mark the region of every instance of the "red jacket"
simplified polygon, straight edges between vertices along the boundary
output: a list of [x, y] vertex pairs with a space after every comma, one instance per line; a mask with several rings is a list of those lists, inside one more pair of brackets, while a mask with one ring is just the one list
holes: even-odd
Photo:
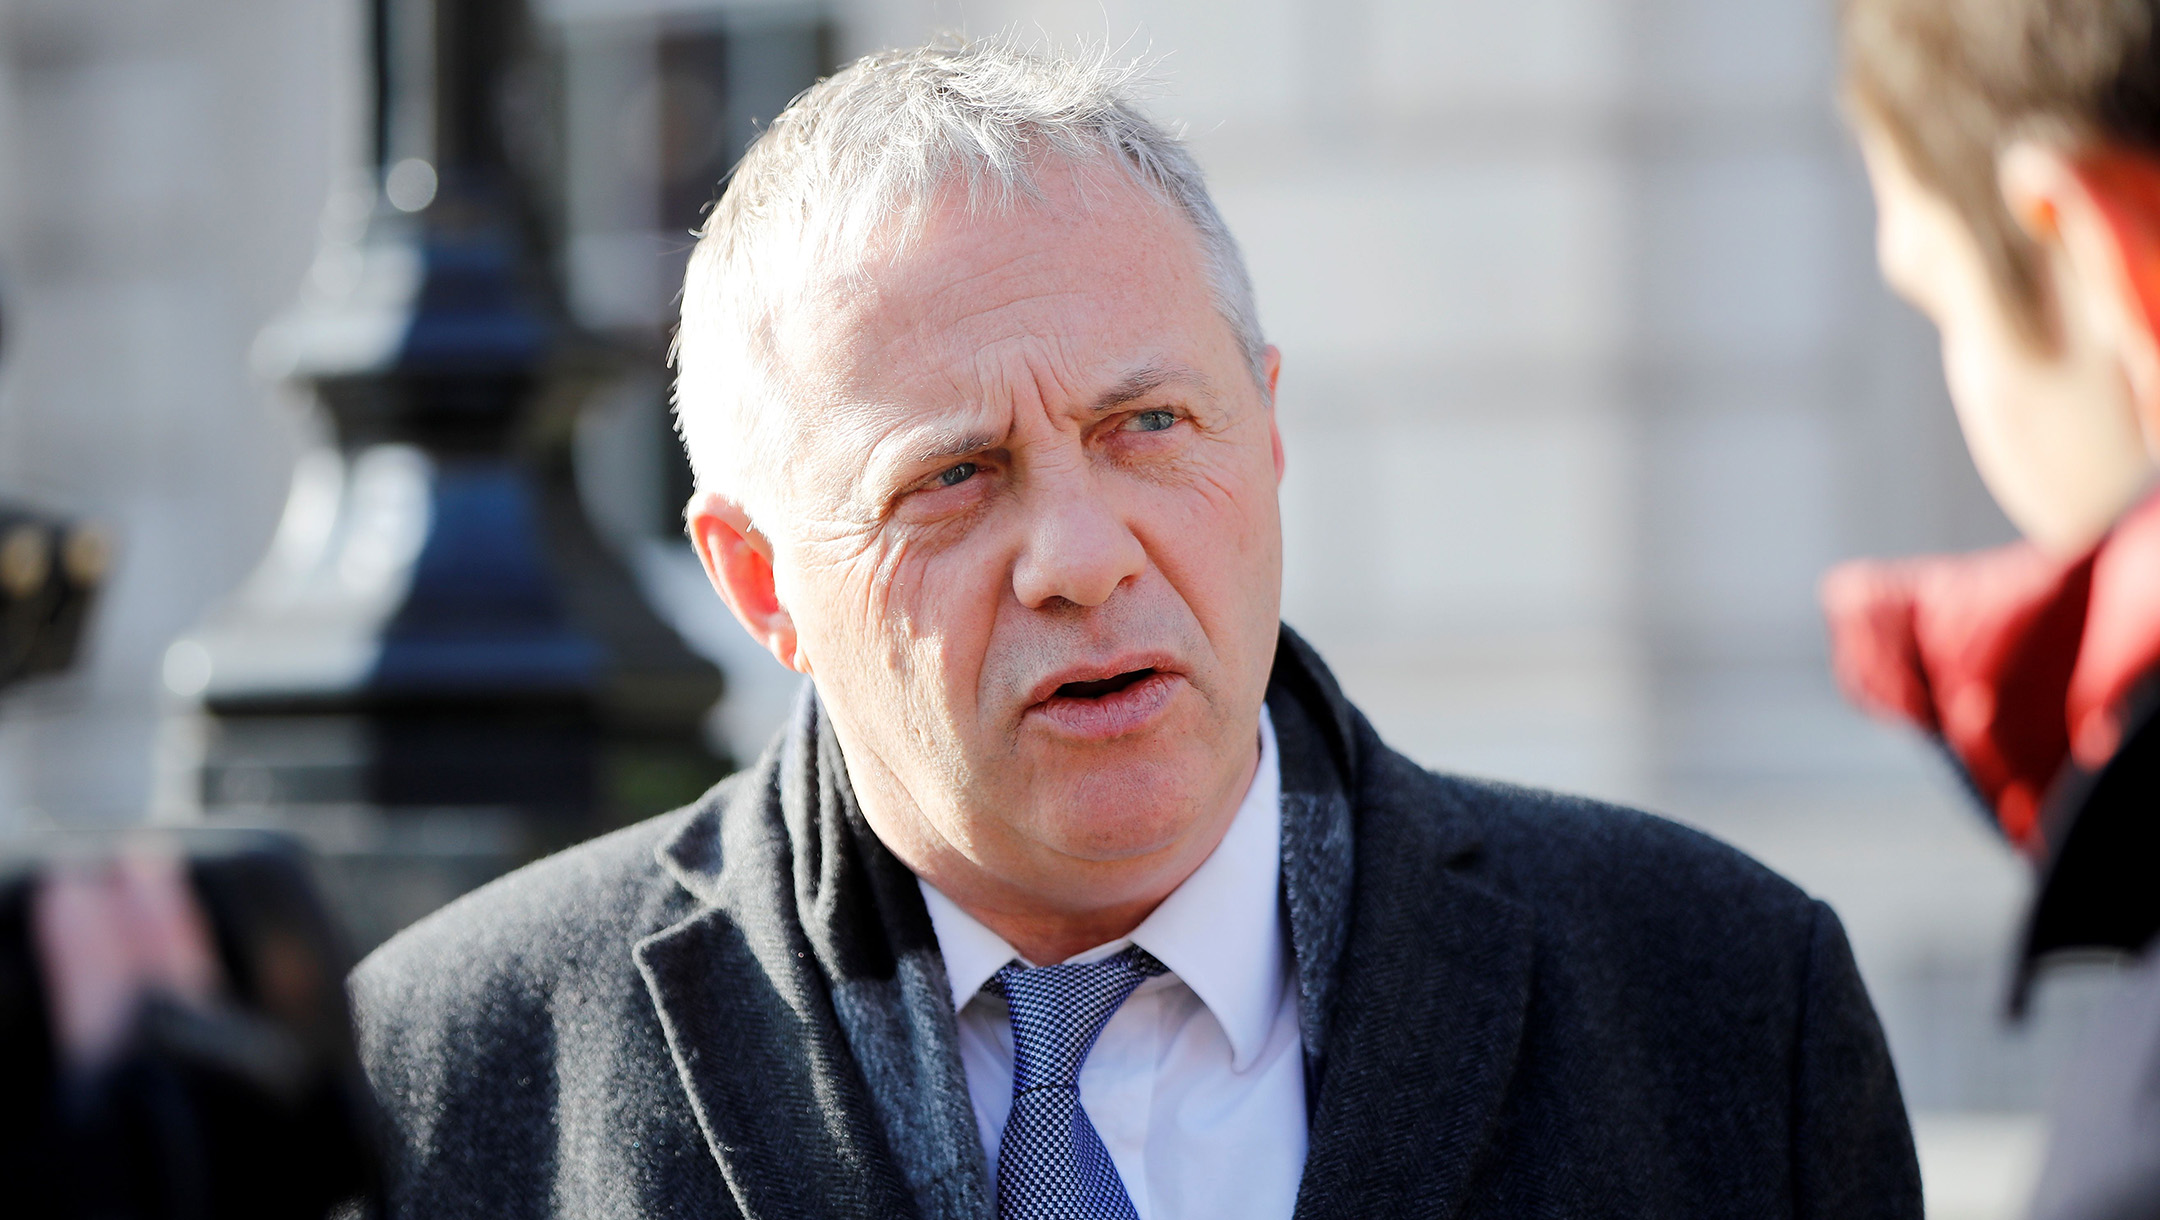
[[2036, 959], [2055, 950], [2087, 948], [2138, 951], [2160, 931], [2160, 694], [2160, 493], [2133, 508], [2091, 552], [2063, 561], [2024, 544], [1972, 555], [1843, 565], [1823, 582], [1836, 671], [1850, 698], [1874, 713], [1914, 724], [1942, 741], [2004, 833], [2043, 868], [2045, 879], [2026, 931], [2016, 996], [2021, 1000]]

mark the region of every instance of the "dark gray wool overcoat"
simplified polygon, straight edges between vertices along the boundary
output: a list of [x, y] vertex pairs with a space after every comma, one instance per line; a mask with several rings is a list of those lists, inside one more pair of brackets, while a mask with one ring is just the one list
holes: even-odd
[[[1384, 746], [1305, 643], [1284, 630], [1269, 694], [1283, 761], [1283, 896], [1300, 991], [1311, 1128], [1298, 1217], [1919, 1218], [1918, 1176], [1906, 1116], [1876, 1019], [1833, 912], [1735, 851], [1665, 821], [1576, 799], [1427, 773]], [[913, 878], [866, 830], [818, 702], [807, 694], [795, 719], [757, 764], [691, 806], [544, 860], [454, 903], [383, 946], [352, 977], [365, 1064], [392, 1129], [392, 1214], [402, 1217], [988, 1217], [993, 1213], [935, 936]]]

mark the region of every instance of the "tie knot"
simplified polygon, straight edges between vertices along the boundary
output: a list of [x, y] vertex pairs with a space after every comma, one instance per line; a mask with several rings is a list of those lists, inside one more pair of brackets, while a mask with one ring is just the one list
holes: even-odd
[[1027, 968], [1016, 962], [1003, 967], [992, 980], [1007, 999], [1014, 1038], [1014, 1094], [1039, 1088], [1076, 1088], [1081, 1067], [1106, 1022], [1144, 980], [1167, 971], [1165, 965], [1135, 945], [1100, 961]]

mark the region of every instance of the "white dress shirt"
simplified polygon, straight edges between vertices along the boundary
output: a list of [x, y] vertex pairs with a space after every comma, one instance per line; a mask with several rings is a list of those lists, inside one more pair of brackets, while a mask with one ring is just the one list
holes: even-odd
[[[1146, 980], [1108, 1022], [1080, 1072], [1080, 1096], [1142, 1220], [1258, 1220], [1292, 1214], [1306, 1151], [1307, 1123], [1296, 987], [1279, 898], [1280, 771], [1272, 722], [1262, 708], [1259, 763], [1247, 793], [1217, 850], [1129, 936], [1068, 959], [1091, 962], [1136, 943], [1168, 967], [1169, 973]], [[981, 988], [1019, 953], [928, 883], [921, 884], [945, 962], [958, 1018], [960, 1053], [993, 1181], [1012, 1090], [1012, 1036], [1005, 999]]]

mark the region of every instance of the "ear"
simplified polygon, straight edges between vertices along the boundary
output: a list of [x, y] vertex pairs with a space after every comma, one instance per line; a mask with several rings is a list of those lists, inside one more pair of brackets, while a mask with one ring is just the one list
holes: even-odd
[[1263, 363], [1269, 412], [1269, 423], [1274, 464], [1279, 485], [1285, 471], [1285, 453], [1280, 433], [1279, 418], [1273, 407], [1276, 403], [1281, 365], [1281, 353], [1277, 347], [1271, 344], [1263, 348]]
[[2083, 308], [2121, 357], [2149, 454], [2160, 459], [2160, 164], [2142, 154], [2112, 148], [2072, 151], [2034, 141], [2019, 141], [2004, 150], [1998, 161], [1998, 174], [2008, 211], [2049, 262], [2062, 269], [2050, 285], [2052, 291], [2077, 294], [2079, 300], [2058, 302], [2058, 309]]
[[808, 660], [801, 655], [795, 625], [777, 595], [770, 542], [754, 527], [745, 508], [716, 492], [699, 492], [693, 497], [686, 515], [690, 539], [716, 592], [751, 635], [787, 667], [808, 674]]

